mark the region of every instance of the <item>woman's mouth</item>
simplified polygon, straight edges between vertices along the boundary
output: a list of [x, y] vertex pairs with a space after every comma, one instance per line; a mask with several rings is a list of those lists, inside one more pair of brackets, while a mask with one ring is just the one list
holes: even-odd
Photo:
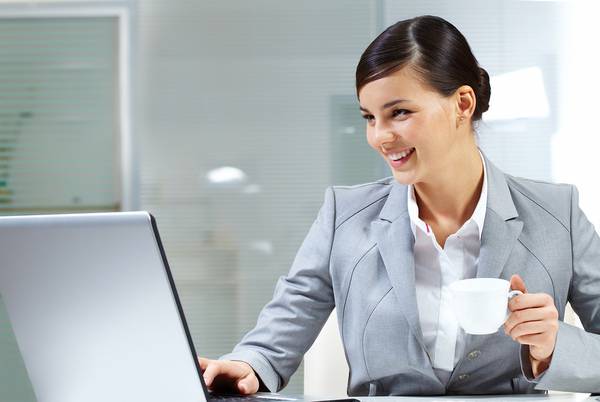
[[387, 154], [387, 157], [390, 162], [391, 166], [395, 168], [399, 167], [405, 164], [411, 157], [415, 150], [415, 148], [411, 148], [404, 151], [397, 153], [391, 153]]

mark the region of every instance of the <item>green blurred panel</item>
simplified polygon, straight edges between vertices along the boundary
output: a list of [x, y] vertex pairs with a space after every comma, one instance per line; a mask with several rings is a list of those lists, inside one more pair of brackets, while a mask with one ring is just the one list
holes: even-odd
[[41, 18], [0, 18], [0, 172], [10, 178], [1, 186], [10, 192], [0, 193], [0, 214], [18, 211], [53, 210], [59, 211], [78, 210], [86, 206], [111, 210], [118, 204], [119, 175], [118, 72], [117, 17], [45, 17]]

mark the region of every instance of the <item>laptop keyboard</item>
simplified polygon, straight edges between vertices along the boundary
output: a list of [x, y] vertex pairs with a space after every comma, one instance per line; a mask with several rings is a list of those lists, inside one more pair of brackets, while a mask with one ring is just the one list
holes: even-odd
[[275, 395], [271, 396], [242, 395], [222, 394], [210, 394], [209, 400], [212, 401], [237, 402], [267, 402], [276, 401], [294, 401], [297, 399], [284, 397], [279, 397]]
[[212, 401], [237, 402], [261, 402], [294, 401], [298, 400], [294, 398], [279, 397], [276, 395], [271, 396], [271, 395], [260, 396], [256, 395], [249, 395], [219, 394], [210, 394], [209, 400]]

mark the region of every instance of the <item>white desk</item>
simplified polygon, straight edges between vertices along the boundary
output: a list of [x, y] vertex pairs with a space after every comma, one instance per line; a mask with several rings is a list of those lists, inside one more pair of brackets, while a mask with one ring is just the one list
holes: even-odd
[[[600, 396], [589, 396], [589, 394], [577, 393], [552, 393], [548, 394], [518, 394], [496, 395], [484, 395], [472, 396], [468, 395], [446, 396], [390, 396], [368, 397], [354, 397], [362, 402], [453, 402], [489, 402], [498, 401], [523, 402], [600, 402]], [[330, 398], [326, 397], [313, 397], [307, 395], [298, 397], [306, 401], [345, 401], [340, 396]]]
[[600, 396], [596, 397], [591, 397], [587, 394], [557, 393], [559, 394], [538, 394], [494, 395], [470, 396], [444, 396], [422, 397], [362, 397], [356, 398], [363, 402], [419, 402], [432, 401], [447, 402], [451, 401], [460, 402], [484, 402], [499, 401], [522, 402], [542, 402], [546, 401], [553, 402], [578, 402], [582, 401], [591, 402], [600, 402]]

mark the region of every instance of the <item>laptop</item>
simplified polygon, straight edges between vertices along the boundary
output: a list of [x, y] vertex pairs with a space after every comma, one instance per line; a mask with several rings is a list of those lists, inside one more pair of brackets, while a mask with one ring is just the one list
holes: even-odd
[[[22, 388], [25, 395], [23, 401], [52, 402], [166, 402], [205, 402], [215, 398], [205, 386], [190, 333], [160, 239], [155, 219], [147, 212], [106, 213], [0, 217], [0, 305], [8, 317], [0, 323], [9, 324], [13, 331], [0, 331], [0, 339], [6, 347], [8, 338], [14, 338], [18, 346], [4, 352], [4, 371], [18, 379], [9, 378], [12, 388]], [[266, 393], [263, 400], [294, 400]], [[6, 369], [7, 362], [15, 368]]]

